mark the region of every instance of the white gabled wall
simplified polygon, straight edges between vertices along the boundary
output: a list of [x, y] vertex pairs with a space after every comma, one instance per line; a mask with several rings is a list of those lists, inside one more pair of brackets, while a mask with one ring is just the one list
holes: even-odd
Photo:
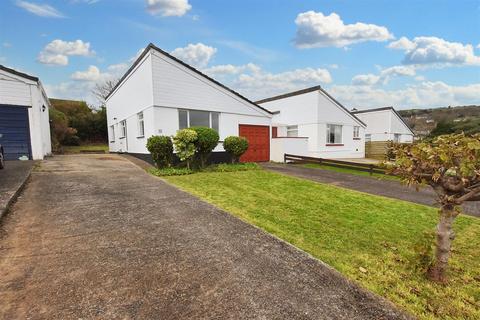
[[16, 76], [8, 74], [6, 71], [0, 70], [0, 104], [16, 105], [25, 106], [31, 106], [32, 104], [31, 96], [30, 91], [30, 86], [36, 83], [33, 81], [27, 80], [23, 80]]
[[365, 133], [371, 135], [371, 141], [385, 141], [394, 140], [394, 133], [401, 134], [400, 142], [413, 142], [413, 136], [410, 130], [396, 114], [390, 109], [385, 110], [379, 110], [368, 112], [357, 113], [356, 116], [368, 125], [367, 126]]
[[152, 51], [152, 57], [154, 97], [154, 105], [177, 108], [193, 109], [241, 114], [264, 117], [269, 117], [268, 113], [261, 110], [233, 93], [209, 80], [203, 76], [160, 53]]
[[[151, 53], [147, 53], [140, 63], [134, 69], [119, 85], [106, 101], [108, 131], [109, 137], [109, 150], [113, 152], [140, 152], [145, 149], [146, 138], [154, 134], [153, 123], [153, 89]], [[144, 111], [145, 138], [138, 138], [137, 113]], [[120, 138], [120, 121], [127, 120], [127, 136], [124, 138]], [[112, 137], [110, 126], [114, 126], [115, 137]]]
[[[278, 137], [286, 136], [286, 125], [298, 125], [298, 137], [308, 137], [308, 151], [310, 156], [329, 158], [362, 158], [365, 154], [364, 127], [347, 112], [339, 106], [319, 90], [309, 92], [263, 103], [260, 105], [273, 112], [281, 111], [273, 116], [272, 126], [278, 126]], [[326, 140], [327, 124], [335, 124], [342, 125], [342, 140], [343, 146], [327, 146]], [[360, 126], [360, 140], [353, 140], [353, 126]]]

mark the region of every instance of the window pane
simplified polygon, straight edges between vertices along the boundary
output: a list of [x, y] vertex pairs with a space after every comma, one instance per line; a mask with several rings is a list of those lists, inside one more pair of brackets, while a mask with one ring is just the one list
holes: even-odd
[[298, 137], [298, 126], [296, 125], [294, 126], [287, 126], [287, 137]]
[[336, 125], [335, 128], [335, 142], [333, 143], [341, 143], [342, 141], [342, 126]]
[[209, 112], [201, 111], [190, 110], [189, 112], [189, 116], [190, 124], [189, 122], [190, 127], [196, 127], [201, 126], [206, 127], [210, 127], [209, 114]]
[[212, 122], [212, 126], [211, 128], [218, 132], [219, 132], [219, 113], [215, 112], [212, 112], [211, 114]]
[[327, 143], [332, 144], [341, 143], [342, 141], [342, 126], [340, 125], [335, 125], [327, 124]]
[[178, 110], [179, 114], [179, 130], [184, 129], [188, 127], [188, 119], [187, 121], [188, 114], [186, 110]]

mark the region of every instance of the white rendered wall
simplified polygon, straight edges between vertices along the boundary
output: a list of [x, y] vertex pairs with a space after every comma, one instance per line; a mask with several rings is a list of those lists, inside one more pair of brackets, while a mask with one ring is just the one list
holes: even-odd
[[296, 155], [309, 156], [308, 147], [308, 138], [290, 138], [285, 137], [281, 138], [271, 138], [271, 151], [270, 155], [271, 161], [280, 162], [284, 162], [284, 154], [291, 154]]
[[385, 141], [394, 140], [394, 133], [401, 134], [400, 141], [403, 142], [413, 142], [413, 136], [410, 130], [392, 110], [381, 110], [379, 111], [375, 111], [355, 114], [357, 117], [367, 124], [366, 133], [371, 135], [371, 141]]

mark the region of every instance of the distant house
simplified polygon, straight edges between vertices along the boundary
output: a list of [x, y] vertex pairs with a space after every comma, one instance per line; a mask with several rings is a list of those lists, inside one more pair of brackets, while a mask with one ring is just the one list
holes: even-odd
[[411, 143], [414, 139], [414, 133], [399, 113], [392, 107], [383, 107], [385, 108], [380, 108], [357, 111], [352, 111], [352, 113], [364, 122], [367, 126], [365, 133], [365, 137], [366, 141], [392, 141], [404, 143]]
[[40, 80], [36, 77], [0, 65], [0, 135], [1, 133], [0, 144], [3, 146], [6, 160], [29, 159], [42, 159], [51, 152], [50, 128], [49, 119], [49, 101]]
[[[256, 103], [274, 113], [272, 121], [273, 131], [272, 144], [276, 138], [281, 138], [286, 141], [290, 139], [307, 138], [306, 149], [303, 155], [326, 158], [363, 158], [365, 154], [365, 143], [364, 136], [366, 125], [359, 119], [319, 86], [313, 87], [261, 100]], [[302, 150], [297, 145], [296, 150]]]
[[[221, 142], [226, 136], [237, 135], [247, 137], [250, 147], [241, 160], [246, 161], [270, 161], [270, 143], [271, 113], [248, 99], [150, 43], [106, 98], [107, 119], [109, 130], [109, 148], [111, 152], [124, 152], [148, 159], [146, 144], [148, 137], [155, 135], [174, 135], [180, 129], [196, 126], [206, 126], [218, 131]], [[220, 142], [211, 157], [213, 161], [226, 160], [225, 152]]]

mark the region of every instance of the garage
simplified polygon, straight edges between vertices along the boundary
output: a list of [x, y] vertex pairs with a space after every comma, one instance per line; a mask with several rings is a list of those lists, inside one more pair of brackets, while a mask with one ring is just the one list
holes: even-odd
[[28, 111], [28, 107], [7, 105], [0, 105], [0, 144], [3, 146], [6, 160], [16, 160], [20, 158], [25, 158], [32, 159], [31, 150]]
[[50, 104], [48, 98], [42, 85], [38, 78], [15, 70], [4, 66], [0, 65], [0, 135], [0, 143], [3, 147], [6, 160], [24, 160], [22, 159], [40, 160], [51, 153], [51, 147], [49, 113]]
[[270, 160], [270, 147], [269, 126], [251, 125], [239, 125], [239, 136], [245, 137], [249, 143], [249, 147], [245, 154], [240, 158], [240, 162], [266, 162]]

